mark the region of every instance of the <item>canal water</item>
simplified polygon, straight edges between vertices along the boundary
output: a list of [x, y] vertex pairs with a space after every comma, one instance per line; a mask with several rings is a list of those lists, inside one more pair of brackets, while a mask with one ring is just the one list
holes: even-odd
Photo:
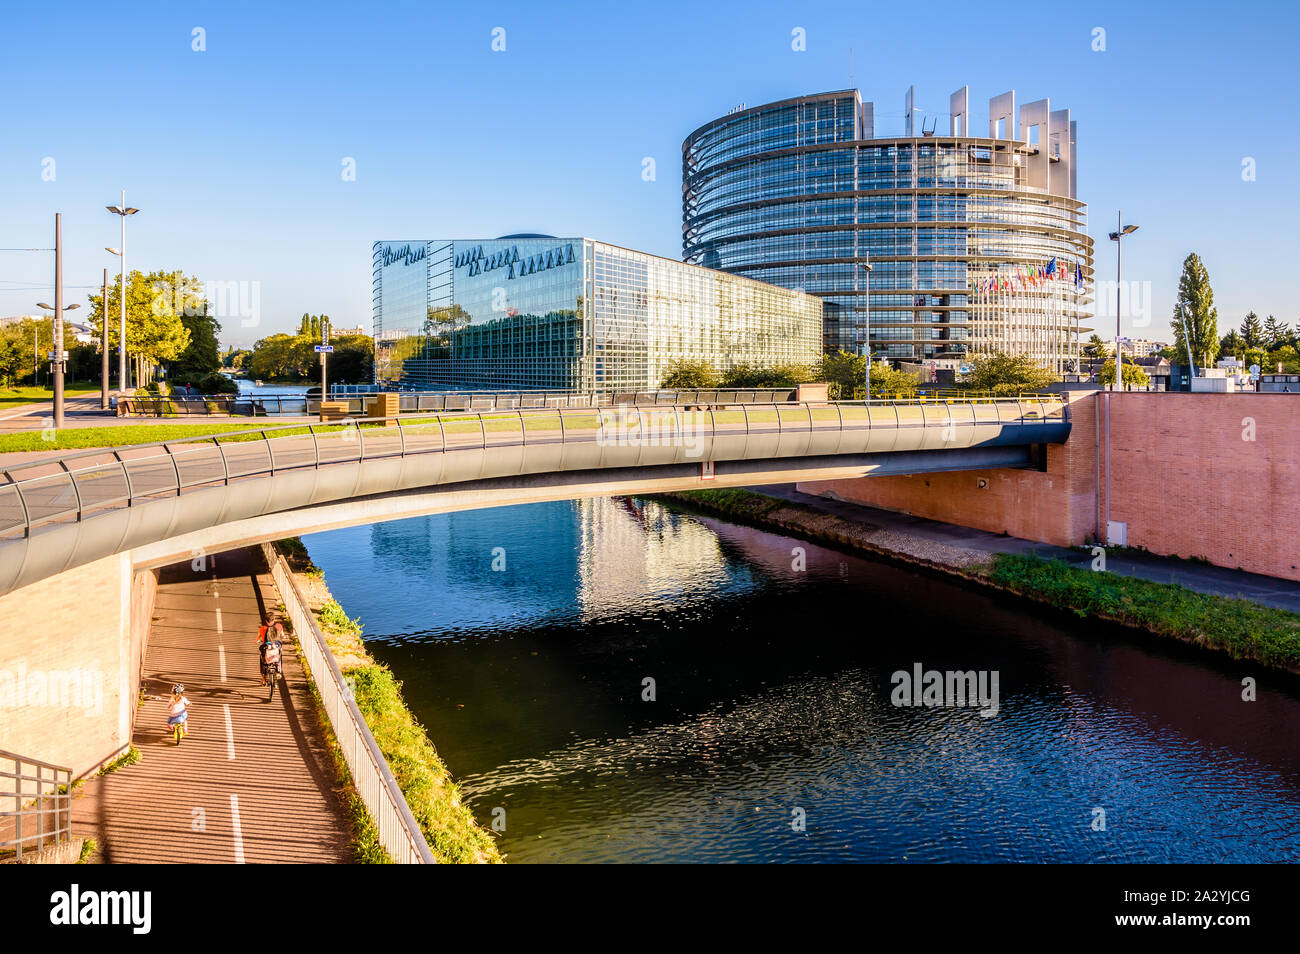
[[[393, 669], [481, 824], [505, 823], [499, 843], [511, 862], [774, 861], [799, 862], [1300, 862], [1300, 693], [1294, 680], [1082, 620], [1078, 622], [907, 570], [646, 501], [615, 499], [561, 502], [413, 519], [308, 536], [303, 539], [343, 609], [363, 622], [371, 652]], [[973, 671], [999, 680], [995, 705], [898, 705], [895, 673], [912, 673]], [[1244, 677], [1258, 680], [1258, 700], [1242, 701]]]

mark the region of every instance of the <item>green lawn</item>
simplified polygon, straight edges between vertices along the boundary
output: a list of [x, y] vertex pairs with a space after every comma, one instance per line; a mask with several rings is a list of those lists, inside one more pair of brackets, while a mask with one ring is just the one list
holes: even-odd
[[[52, 391], [46, 387], [25, 386], [16, 388], [0, 388], [0, 409], [28, 404], [51, 401], [53, 396]], [[65, 397], [75, 397], [101, 393], [97, 385], [92, 387], [77, 386], [65, 388]]]

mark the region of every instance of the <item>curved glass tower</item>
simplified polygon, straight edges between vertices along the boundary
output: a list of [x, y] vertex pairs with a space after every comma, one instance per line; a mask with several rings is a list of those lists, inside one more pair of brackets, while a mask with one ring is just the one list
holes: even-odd
[[967, 88], [950, 97], [947, 134], [914, 126], [913, 93], [907, 92], [903, 137], [876, 138], [873, 107], [855, 89], [811, 95], [735, 111], [698, 128], [683, 143], [683, 260], [808, 292], [824, 299], [824, 349], [861, 351], [869, 336], [872, 353], [900, 359], [1005, 351], [1024, 352], [1057, 371], [1069, 369], [1078, 356], [1080, 324], [1092, 299], [1092, 242], [1086, 233], [1086, 207], [1076, 196], [1076, 126], [1067, 110], [1052, 111], [1046, 99], [1015, 108], [1014, 91], [991, 99], [987, 137], [971, 135]]

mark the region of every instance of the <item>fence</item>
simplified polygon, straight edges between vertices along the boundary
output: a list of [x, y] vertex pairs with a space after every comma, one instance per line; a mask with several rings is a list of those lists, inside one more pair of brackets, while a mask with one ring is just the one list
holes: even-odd
[[358, 708], [352, 693], [329, 649], [324, 636], [283, 557], [269, 544], [263, 542], [262, 547], [325, 710], [352, 775], [353, 782], [377, 829], [379, 841], [397, 863], [432, 864], [435, 860], [385, 759]]
[[[0, 838], [0, 854], [13, 848], [19, 861], [25, 849], [39, 851], [46, 846], [70, 840], [71, 824], [71, 769], [0, 750], [0, 769], [11, 763], [13, 772], [1, 771], [0, 802], [12, 799], [13, 811], [0, 811]], [[8, 818], [13, 818], [13, 833], [9, 832]], [[35, 821], [34, 832], [24, 819]]]
[[[330, 399], [348, 402], [350, 414], [364, 415], [367, 403], [382, 394], [398, 394], [400, 412], [477, 411], [637, 405], [720, 405], [785, 403], [795, 401], [796, 389], [786, 388], [670, 390], [608, 392], [516, 391], [441, 391], [437, 392], [356, 390], [356, 386], [330, 386]], [[164, 417], [193, 416], [304, 416], [319, 411], [319, 389], [310, 394], [286, 395], [241, 394], [237, 395], [187, 395], [119, 397], [119, 414]]]

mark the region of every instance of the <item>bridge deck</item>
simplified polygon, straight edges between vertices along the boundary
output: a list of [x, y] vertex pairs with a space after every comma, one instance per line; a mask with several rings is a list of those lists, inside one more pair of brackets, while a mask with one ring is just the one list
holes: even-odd
[[[195, 862], [200, 863], [262, 862], [323, 863], [350, 861], [350, 832], [302, 667], [292, 650], [285, 654], [285, 677], [270, 704], [259, 680], [255, 642], [260, 615], [280, 599], [257, 549], [222, 553], [197, 574], [187, 565], [165, 569], [159, 588], [141, 682], [148, 697], [137, 713], [134, 744], [143, 754], [142, 761], [101, 779], [97, 823], [104, 860], [113, 863]], [[189, 736], [177, 747], [166, 733], [164, 699], [175, 681], [183, 682], [191, 703]]]

